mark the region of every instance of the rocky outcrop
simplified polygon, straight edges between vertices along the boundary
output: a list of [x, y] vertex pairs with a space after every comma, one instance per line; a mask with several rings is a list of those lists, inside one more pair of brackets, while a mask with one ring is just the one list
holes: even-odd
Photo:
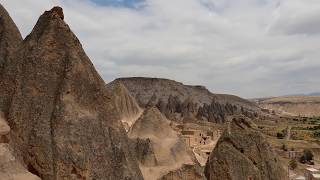
[[8, 141], [8, 135], [10, 131], [10, 128], [4, 118], [2, 113], [0, 111], [0, 143], [8, 143], [9, 139]]
[[17, 27], [11, 18], [8, 13], [2, 5], [0, 5], [0, 73], [8, 59], [21, 43], [22, 42], [22, 38], [20, 33]]
[[200, 86], [190, 86], [170, 80], [165, 79], [149, 78], [136, 77], [134, 78], [120, 78], [115, 80], [114, 82], [120, 82], [124, 84], [129, 91], [136, 99], [141, 107], [151, 107], [156, 106], [168, 119], [176, 121], [190, 121], [201, 120], [213, 122], [225, 122], [228, 116], [238, 114], [244, 114], [249, 117], [253, 117], [257, 116], [260, 109], [253, 103], [235, 96], [229, 95], [213, 94], [204, 87]]
[[[141, 163], [140, 167], [142, 171], [144, 178], [150, 180], [155, 180], [170, 172], [180, 168], [184, 164], [189, 164], [193, 165], [196, 164], [196, 160], [191, 150], [187, 147], [183, 141], [170, 126], [170, 123], [165, 116], [161, 114], [157, 108], [153, 107], [154, 108], [148, 108], [135, 123], [130, 130], [128, 134], [130, 138], [135, 139], [135, 138], [144, 139], [152, 145], [152, 148], [147, 146], [149, 145], [142, 145], [147, 148], [147, 152], [152, 149], [152, 153], [146, 153], [147, 157], [151, 158], [150, 154], [154, 155], [154, 160], [155, 158], [157, 163]], [[144, 159], [140, 157], [139, 159]]]
[[145, 166], [152, 167], [157, 165], [157, 160], [154, 151], [152, 143], [150, 139], [142, 139], [138, 138], [132, 140], [132, 149], [134, 150], [135, 154], [135, 155], [141, 164]]
[[208, 180], [242, 180], [246, 179], [265, 180], [283, 180], [287, 179], [286, 172], [282, 165], [265, 138], [257, 129], [256, 125], [247, 118], [242, 116], [235, 117], [229, 122], [225, 131], [222, 135], [208, 160], [205, 169], [205, 174]]
[[[17, 27], [13, 21], [12, 20], [8, 13], [0, 3], [0, 79], [2, 78], [2, 74], [5, 68], [6, 64], [10, 63], [12, 57], [19, 46], [22, 42], [22, 38], [20, 33]], [[8, 95], [12, 93], [12, 89], [8, 89], [8, 91], [4, 94], [8, 94], [5, 96], [0, 96], [0, 112], [5, 110], [8, 106], [7, 102], [8, 103], [10, 95]], [[8, 86], [8, 84], [1, 84], [0, 88]], [[12, 81], [15, 79], [11, 79]]]
[[0, 143], [0, 179], [3, 180], [40, 180], [40, 178], [33, 174], [27, 171], [25, 167], [17, 160], [11, 152], [8, 144]]
[[182, 167], [176, 170], [172, 171], [160, 178], [160, 180], [206, 180], [206, 179], [203, 174], [203, 170], [197, 165], [183, 165]]
[[10, 128], [7, 123], [3, 117], [2, 113], [0, 113], [0, 179], [3, 180], [40, 180], [40, 178], [33, 174], [28, 171], [26, 167], [23, 166], [14, 156], [9, 146], [9, 141], [8, 136], [10, 132]]
[[136, 159], [130, 150], [129, 140], [120, 121], [120, 116], [113, 101], [113, 94], [106, 90], [105, 83], [96, 71], [92, 63], [85, 53], [79, 41], [64, 21], [59, 8], [54, 8], [50, 11], [46, 11], [39, 19], [31, 33], [26, 38], [17, 53], [7, 65], [3, 73], [3, 77], [0, 81], [0, 96], [8, 96], [8, 91], [12, 92], [8, 101], [9, 108], [4, 109], [4, 114], [11, 129], [10, 136], [10, 145], [13, 149], [16, 157], [26, 165], [30, 171], [46, 180], [67, 179], [133, 179], [143, 179]]
[[116, 108], [121, 117], [120, 116], [121, 120], [126, 130], [129, 131], [129, 130], [134, 123], [139, 117], [142, 114], [143, 110], [141, 109], [136, 101], [130, 94], [124, 85], [120, 82], [115, 82], [113, 83], [108, 83], [107, 87], [113, 94], [114, 99], [113, 101], [115, 102]]

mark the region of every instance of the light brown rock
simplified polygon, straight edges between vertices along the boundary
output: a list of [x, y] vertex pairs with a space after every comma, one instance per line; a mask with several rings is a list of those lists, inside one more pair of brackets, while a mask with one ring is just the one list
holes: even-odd
[[[135, 123], [130, 130], [128, 134], [130, 138], [149, 139], [152, 146], [153, 154], [145, 153], [149, 158], [154, 156], [156, 160], [156, 164], [152, 163], [141, 163], [140, 167], [144, 177], [144, 179], [155, 180], [160, 178], [170, 172], [181, 168], [184, 164], [188, 164], [192, 165], [197, 164], [197, 162], [191, 150], [185, 144], [181, 138], [177, 134], [170, 126], [170, 121], [163, 115], [160, 112], [157, 108], [153, 107], [145, 110], [141, 116]], [[144, 159], [143, 157], [138, 159]]]
[[134, 97], [131, 96], [131, 95], [126, 88], [121, 82], [114, 82], [108, 84], [107, 87], [113, 94], [114, 100], [116, 107], [116, 108], [120, 115], [121, 120], [127, 132], [129, 130], [138, 118], [139, 118], [143, 111], [139, 106]]
[[287, 176], [286, 171], [280, 162], [278, 158], [265, 138], [257, 129], [256, 125], [247, 118], [240, 116], [236, 116], [229, 122], [225, 131], [220, 138], [216, 146], [208, 159], [205, 170], [205, 174], [208, 180], [245, 180], [249, 179], [260, 180], [283, 180], [288, 179]]
[[0, 180], [40, 180], [40, 178], [33, 174], [27, 171], [15, 158], [11, 152], [9, 148], [9, 145], [7, 144], [0, 143]]

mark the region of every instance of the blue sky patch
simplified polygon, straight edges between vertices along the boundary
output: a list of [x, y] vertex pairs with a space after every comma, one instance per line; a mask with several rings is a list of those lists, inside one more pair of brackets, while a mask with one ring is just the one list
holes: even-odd
[[144, 5], [145, 1], [146, 0], [90, 0], [93, 2], [99, 5], [108, 6], [120, 7], [133, 8], [140, 8]]

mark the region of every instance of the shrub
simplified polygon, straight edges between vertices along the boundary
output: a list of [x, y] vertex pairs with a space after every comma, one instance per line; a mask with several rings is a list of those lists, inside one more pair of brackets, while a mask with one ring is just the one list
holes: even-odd
[[276, 135], [278, 139], [283, 139], [285, 137], [284, 133], [280, 132], [277, 132], [277, 135]]
[[311, 163], [313, 159], [314, 155], [313, 154], [310, 150], [304, 150], [303, 155], [300, 157], [299, 161], [302, 163]]

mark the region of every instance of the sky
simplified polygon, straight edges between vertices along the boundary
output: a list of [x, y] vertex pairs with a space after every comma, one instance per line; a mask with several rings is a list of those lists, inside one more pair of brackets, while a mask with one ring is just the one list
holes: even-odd
[[65, 14], [65, 20], [80, 40], [87, 54], [105, 81], [109, 82], [119, 77], [141, 76], [166, 78], [192, 85], [205, 85], [211, 92], [233, 94], [248, 98], [316, 92], [320, 91], [320, 0], [314, 0], [151, 0], [7, 0], [0, 0], [1, 4], [7, 9], [24, 37], [30, 33], [38, 18], [45, 10], [49, 10], [54, 5], [62, 6]]

